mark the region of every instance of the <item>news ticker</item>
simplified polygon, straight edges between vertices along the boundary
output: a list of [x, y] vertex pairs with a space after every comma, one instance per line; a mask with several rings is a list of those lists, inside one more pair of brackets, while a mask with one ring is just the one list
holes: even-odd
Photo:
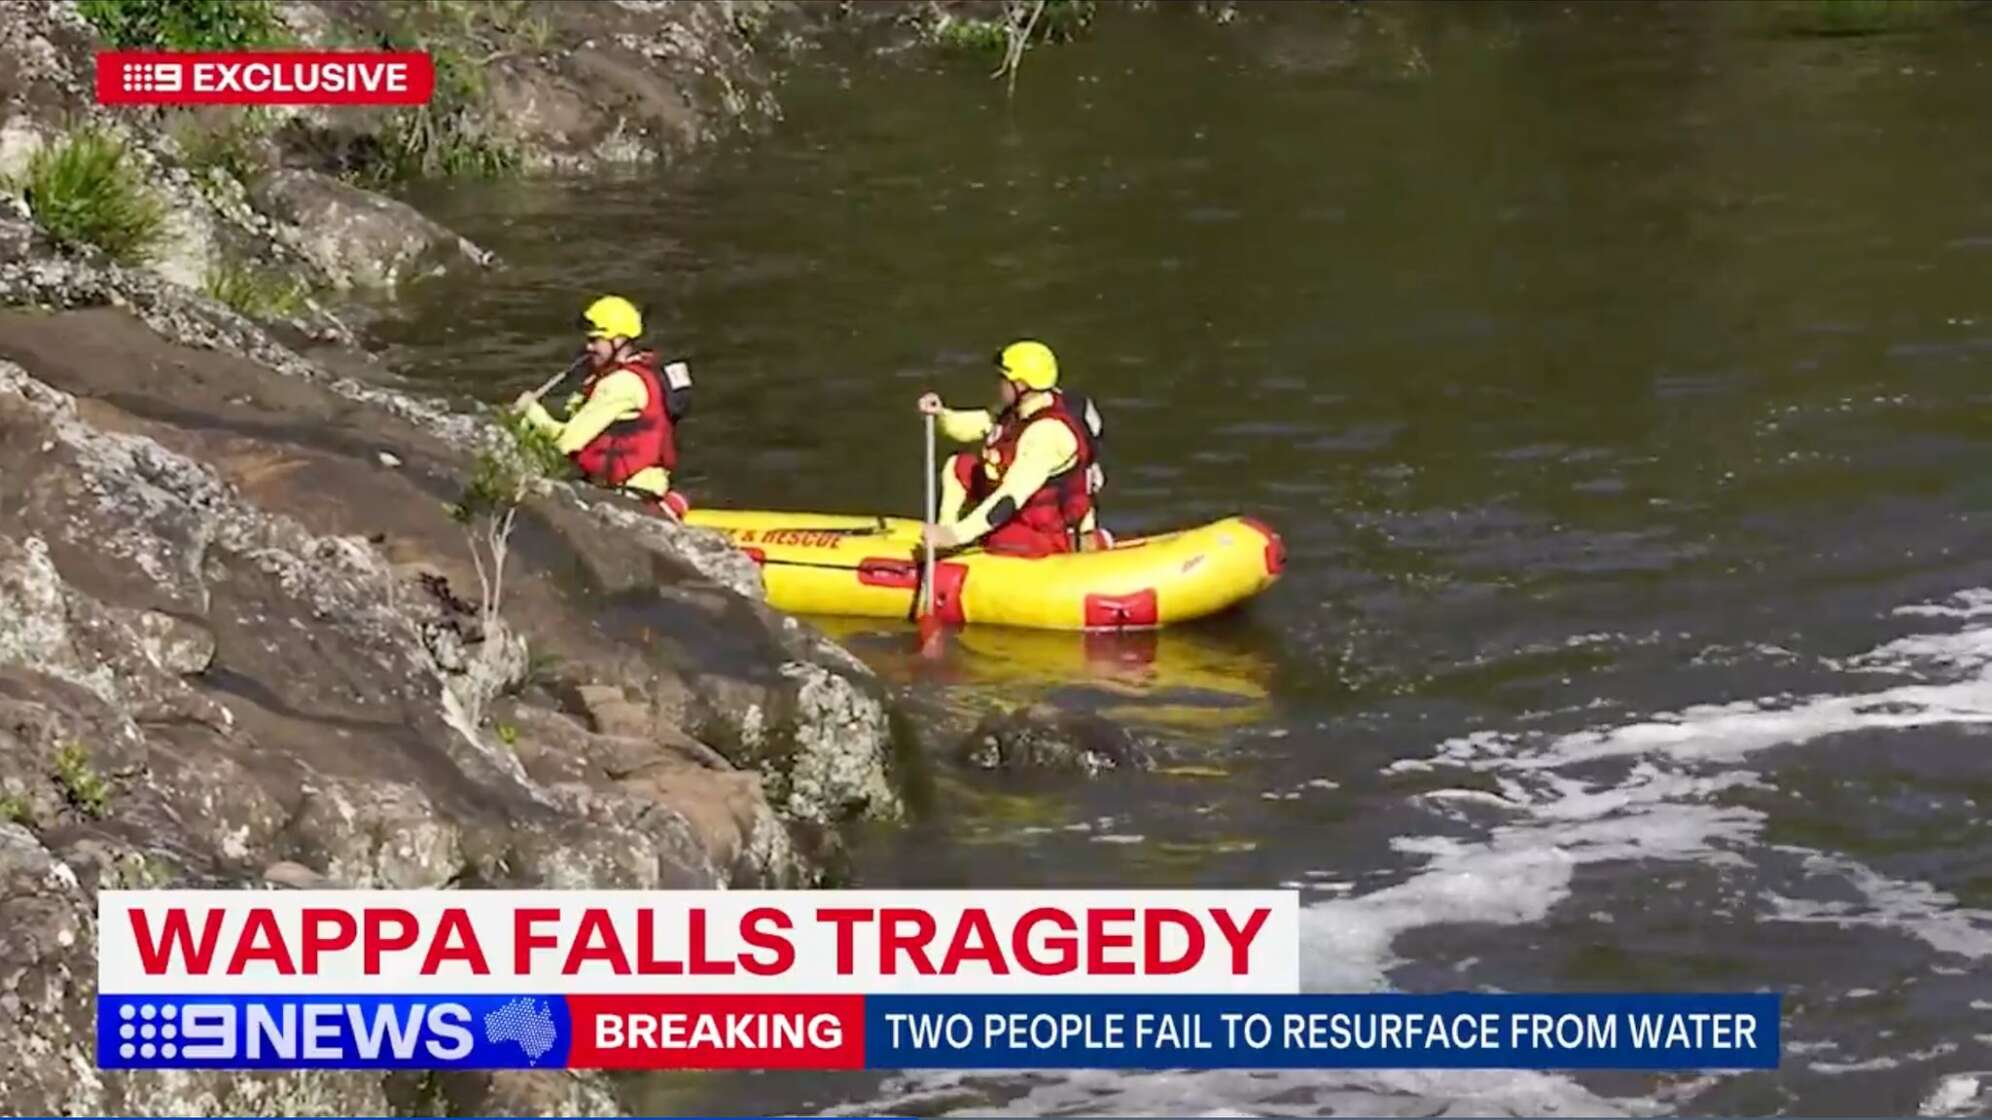
[[1512, 1068], [1739, 1069], [1777, 1066], [1781, 1007], [1777, 994], [1300, 994], [1298, 894], [1288, 891], [863, 891], [739, 892], [393, 891], [106, 891], [99, 894], [98, 1061], [103, 1068], [547, 1069]]
[[1775, 995], [1378, 995], [1201, 996], [385, 996], [99, 997], [98, 1063], [103, 1068], [340, 1069], [768, 1069], [831, 1070], [1122, 1068], [1268, 1069], [1272, 1068], [1775, 1069], [1779, 1055], [1779, 997]]

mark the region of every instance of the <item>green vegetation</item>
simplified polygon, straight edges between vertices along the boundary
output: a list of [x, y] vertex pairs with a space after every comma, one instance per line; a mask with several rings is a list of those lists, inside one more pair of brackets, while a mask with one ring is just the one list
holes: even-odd
[[55, 777], [70, 805], [91, 817], [100, 816], [108, 804], [110, 793], [109, 785], [91, 764], [87, 750], [80, 743], [70, 743], [59, 749], [54, 759]]
[[275, 119], [269, 111], [261, 107], [250, 107], [218, 126], [205, 128], [190, 124], [176, 130], [176, 138], [187, 166], [200, 175], [217, 167], [246, 185], [266, 169], [266, 159], [260, 144], [275, 126]]
[[122, 141], [107, 133], [87, 127], [41, 149], [33, 156], [20, 185], [36, 222], [58, 241], [68, 246], [96, 246], [121, 263], [134, 264], [150, 259], [164, 234], [167, 208], [145, 186]]
[[495, 728], [496, 734], [502, 743], [509, 747], [516, 747], [519, 736], [517, 727], [509, 723], [499, 722]]
[[80, 0], [79, 13], [94, 26], [106, 42], [123, 48], [157, 48], [179, 50], [217, 50], [283, 45], [291, 38], [278, 17], [273, 0]]
[[397, 113], [383, 131], [377, 159], [361, 176], [376, 183], [448, 176], [496, 177], [517, 172], [523, 163], [516, 146], [491, 132], [489, 116], [480, 112], [487, 95], [484, 69], [505, 56], [545, 52], [555, 40], [552, 25], [526, 0], [416, 0], [396, 6], [390, 27], [372, 44], [387, 49], [428, 51], [436, 70], [435, 90], [429, 103]]
[[[522, 160], [513, 146], [488, 132], [487, 119], [478, 112], [488, 92], [482, 69], [517, 46], [551, 39], [544, 21], [529, 17], [523, 4], [471, 4], [456, 0], [424, 0], [397, 8], [393, 24], [376, 42], [383, 49], [428, 51], [435, 69], [435, 86], [430, 102], [395, 113], [384, 128], [377, 160], [363, 176], [378, 183], [448, 176], [496, 177], [517, 171]], [[482, 58], [473, 57], [469, 49], [492, 46], [493, 37], [504, 41]], [[507, 30], [515, 23], [525, 31]]]
[[495, 0], [478, 6], [497, 33], [502, 36], [514, 50], [535, 53], [548, 49], [553, 43], [554, 35], [551, 23], [544, 17], [534, 13], [528, 0]]
[[430, 51], [436, 74], [435, 92], [428, 103], [401, 111], [392, 118], [384, 132], [379, 178], [403, 180], [441, 176], [495, 177], [518, 170], [521, 160], [514, 147], [488, 134], [475, 110], [486, 94], [480, 67], [457, 48], [432, 43], [424, 48]]
[[1008, 28], [1004, 23], [989, 19], [957, 19], [944, 16], [931, 33], [941, 47], [968, 53], [999, 55], [1007, 51], [1009, 40]]
[[297, 278], [267, 267], [226, 258], [212, 266], [205, 275], [203, 287], [206, 294], [243, 315], [255, 319], [281, 318], [295, 315], [304, 308], [310, 285]]
[[1001, 19], [960, 18], [930, 2], [932, 38], [943, 47], [968, 53], [1000, 56], [1000, 62], [992, 77], [1007, 77], [1012, 90], [1025, 52], [1035, 43], [1066, 41], [1077, 37], [1090, 26], [1096, 11], [1095, 0], [1006, 0]]
[[0, 818], [21, 825], [32, 825], [33, 815], [27, 799], [17, 795], [9, 794], [0, 797]]
[[571, 465], [552, 437], [532, 426], [524, 417], [507, 411], [500, 415], [501, 438], [478, 455], [456, 501], [447, 510], [464, 529], [480, 584], [482, 621], [487, 632], [494, 627], [502, 602], [506, 561], [519, 509], [540, 479], [566, 477]]

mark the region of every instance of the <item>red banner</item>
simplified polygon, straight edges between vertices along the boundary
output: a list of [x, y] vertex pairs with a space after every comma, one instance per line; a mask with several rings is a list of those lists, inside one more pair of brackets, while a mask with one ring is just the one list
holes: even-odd
[[434, 87], [434, 67], [426, 52], [282, 51], [160, 52], [154, 51], [103, 51], [96, 54], [96, 97], [100, 104], [176, 105], [213, 104], [312, 105], [418, 105], [428, 102]]
[[649, 995], [615, 996], [571, 995], [565, 998], [572, 1019], [568, 1068], [609, 1069], [857, 1069], [864, 1067], [865, 1041], [864, 997], [845, 995]]

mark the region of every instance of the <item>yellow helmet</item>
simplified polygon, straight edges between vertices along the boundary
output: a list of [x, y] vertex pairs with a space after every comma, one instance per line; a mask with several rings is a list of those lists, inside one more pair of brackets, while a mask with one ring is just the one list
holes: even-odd
[[588, 306], [582, 317], [587, 335], [592, 338], [624, 337], [632, 339], [640, 337], [643, 332], [642, 315], [633, 303], [619, 296], [610, 295], [599, 298]]
[[1013, 342], [998, 353], [996, 363], [1007, 378], [1019, 382], [1031, 390], [1051, 390], [1057, 383], [1058, 373], [1056, 359], [1051, 349], [1043, 343], [1030, 340]]

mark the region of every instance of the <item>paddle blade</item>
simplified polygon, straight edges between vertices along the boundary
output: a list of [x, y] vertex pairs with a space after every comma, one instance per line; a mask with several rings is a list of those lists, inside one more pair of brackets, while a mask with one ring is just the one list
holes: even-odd
[[945, 656], [945, 630], [943, 624], [937, 615], [930, 613], [921, 616], [918, 623], [920, 654], [924, 659], [939, 659]]

